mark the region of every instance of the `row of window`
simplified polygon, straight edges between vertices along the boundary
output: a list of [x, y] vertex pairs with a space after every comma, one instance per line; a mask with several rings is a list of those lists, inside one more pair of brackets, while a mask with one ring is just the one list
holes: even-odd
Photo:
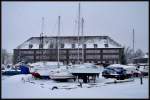
[[[36, 50], [35, 52], [32, 50], [23, 50], [19, 51], [19, 54], [35, 54], [33, 53], [38, 54], [54, 54], [58, 52], [55, 50], [47, 50], [49, 49], [45, 50], [46, 49], [42, 50]], [[100, 54], [101, 52], [101, 50], [95, 50], [97, 49], [93, 50], [85, 50], [84, 53], [87, 54]], [[115, 50], [112, 49], [110, 50], [102, 50], [102, 54], [105, 53], [110, 53], [115, 54], [113, 53], [118, 54], [119, 52], [119, 50], [117, 49], [113, 49]], [[72, 50], [74, 49], [70, 50], [69, 49], [68, 54], [78, 54], [78, 51], [80, 55], [82, 52], [82, 50], [77, 51], [79, 50]], [[67, 52], [67, 50], [60, 50], [60, 52], [58, 53], [62, 54], [66, 54]]]
[[[55, 56], [50, 56], [44, 55], [40, 56], [36, 55], [35, 58], [38, 59], [57, 59], [57, 57]], [[119, 59], [119, 55], [103, 55], [103, 57], [102, 55], [103, 59]], [[86, 59], [100, 59], [100, 55], [86, 55]], [[78, 55], [71, 55], [70, 54], [69, 59], [77, 59], [78, 57]], [[34, 59], [34, 57], [32, 54], [31, 56], [29, 55], [24, 57], [31, 59]], [[67, 59], [66, 55], [62, 55], [61, 54], [60, 59]], [[79, 59], [82, 59], [82, 56], [79, 56]]]
[[[51, 44], [50, 43], [49, 48], [54, 48], [54, 46], [55, 45]], [[43, 44], [39, 44], [39, 48], [42, 49], [43, 48]], [[93, 44], [94, 48], [97, 48], [99, 46], [97, 44]], [[32, 49], [33, 45], [31, 44], [29, 44], [29, 49]], [[60, 48], [64, 48], [64, 44], [62, 44], [61, 43]], [[74, 43], [73, 45], [72, 43], [72, 48], [76, 48]], [[105, 47], [108, 47], [108, 44], [104, 44]], [[86, 44], [84, 44], [83, 47], [86, 48]]]

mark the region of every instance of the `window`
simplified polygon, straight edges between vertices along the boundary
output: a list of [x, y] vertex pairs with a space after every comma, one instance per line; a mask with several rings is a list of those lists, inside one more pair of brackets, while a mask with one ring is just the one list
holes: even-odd
[[97, 44], [94, 44], [94, 48], [97, 48]]
[[108, 47], [108, 44], [104, 44], [105, 47]]
[[85, 47], [83, 48], [86, 48], [86, 44], [82, 45]]
[[53, 48], [53, 44], [51, 44], [50, 43], [49, 48]]
[[75, 44], [72, 44], [72, 48], [75, 48]]
[[46, 45], [48, 42], [49, 41], [46, 41]]
[[30, 49], [34, 46], [32, 44], [29, 44], [29, 49]]
[[39, 44], [39, 49], [42, 49], [43, 48], [43, 44]]
[[61, 44], [61, 48], [64, 48], [64, 44]]

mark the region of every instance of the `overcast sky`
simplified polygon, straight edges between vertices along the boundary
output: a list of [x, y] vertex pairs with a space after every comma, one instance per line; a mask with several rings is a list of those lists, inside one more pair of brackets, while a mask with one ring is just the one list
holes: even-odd
[[[57, 34], [57, 28], [58, 16], [61, 16], [61, 35], [77, 35], [77, 23], [76, 23], [78, 16], [78, 2], [2, 2], [2, 48], [7, 49], [7, 51], [12, 53], [15, 48], [22, 43], [31, 37], [40, 36], [41, 30], [42, 17], [45, 17], [44, 28], [45, 35], [50, 36], [56, 36]], [[84, 34], [87, 35], [107, 35], [122, 45], [128, 47], [128, 46], [132, 47], [132, 33], [134, 27], [135, 33], [135, 49], [140, 49], [144, 51], [144, 52], [148, 52], [149, 30], [148, 25], [149, 27], [149, 19], [148, 9], [149, 7], [148, 2], [80, 2], [81, 3], [81, 17], [83, 17], [85, 21], [84, 26]]]

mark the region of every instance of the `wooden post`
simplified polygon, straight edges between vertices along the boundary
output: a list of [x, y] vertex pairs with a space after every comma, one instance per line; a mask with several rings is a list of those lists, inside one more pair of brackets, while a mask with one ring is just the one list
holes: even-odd
[[142, 78], [143, 76], [141, 72], [140, 76], [140, 80], [141, 86], [143, 83], [143, 79]]
[[95, 84], [96, 77], [94, 74], [94, 82]]

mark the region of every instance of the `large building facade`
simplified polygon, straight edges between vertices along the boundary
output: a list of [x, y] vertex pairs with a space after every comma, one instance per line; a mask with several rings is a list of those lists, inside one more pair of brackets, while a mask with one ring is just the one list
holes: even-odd
[[[124, 48], [118, 43], [112, 39], [108, 36], [79, 36], [81, 37], [75, 36], [62, 36], [56, 37], [58, 36], [54, 36], [52, 37], [32, 37], [20, 45], [15, 49], [14, 50], [14, 64], [24, 60], [31, 63], [33, 62], [44, 61], [57, 61], [58, 59], [58, 53], [59, 55], [59, 60], [65, 64], [71, 64], [69, 63], [75, 64], [80, 62], [95, 63], [111, 63], [109, 64], [116, 63], [121, 63], [122, 61], [121, 57], [122, 57]], [[59, 50], [58, 52], [58, 48], [59, 46]]]

